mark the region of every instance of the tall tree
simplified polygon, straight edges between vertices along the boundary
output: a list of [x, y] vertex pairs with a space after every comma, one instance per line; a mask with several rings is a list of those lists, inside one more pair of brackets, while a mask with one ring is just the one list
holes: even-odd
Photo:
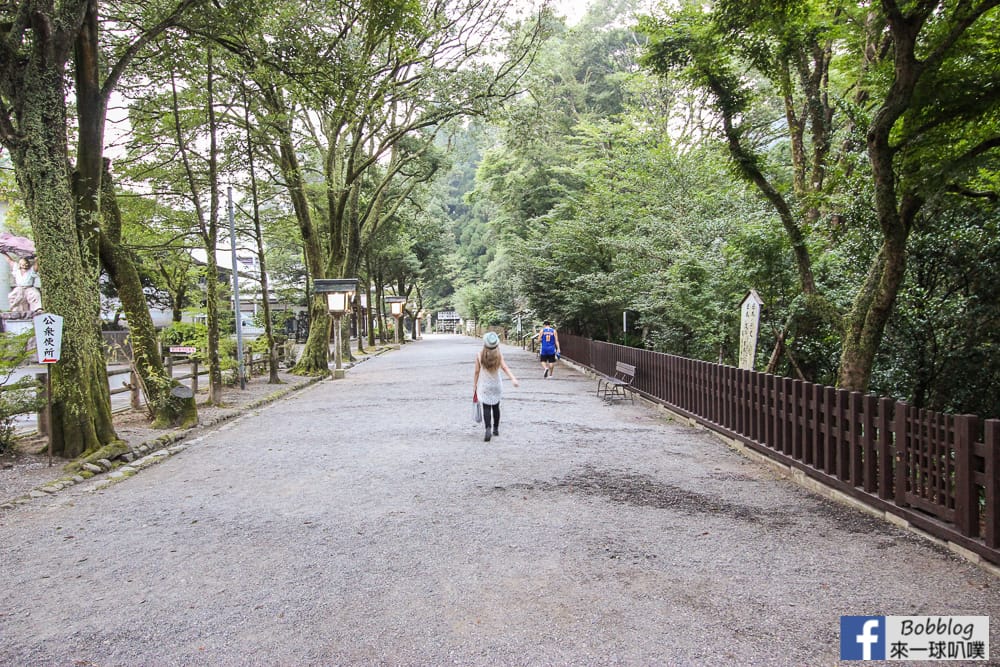
[[[252, 63], [265, 115], [259, 119], [273, 137], [275, 162], [280, 165], [298, 219], [311, 277], [359, 276], [367, 243], [376, 236], [378, 228], [405, 200], [411, 190], [432, 175], [421, 167], [440, 127], [453, 119], [482, 113], [512, 96], [541, 34], [537, 20], [514, 34], [503, 53], [496, 49], [513, 3], [509, 0], [477, 0], [374, 3], [358, 0], [321, 15], [325, 30], [302, 30], [292, 13], [283, 10], [250, 32], [225, 40], [227, 46]], [[310, 305], [310, 336], [295, 372], [309, 374], [328, 373], [329, 317], [322, 299], [315, 298]], [[313, 165], [322, 176], [322, 188], [311, 189], [305, 169]], [[281, 67], [265, 67], [282, 60], [275, 54], [294, 53]], [[288, 76], [294, 70], [308, 72], [308, 77]]]
[[95, 239], [96, 217], [80, 230], [71, 167], [68, 157], [67, 65], [92, 3], [81, 0], [63, 4], [58, 14], [53, 6], [44, 7], [25, 2], [18, 6], [4, 5], [3, 68], [0, 83], [4, 104], [0, 108], [0, 129], [3, 145], [10, 152], [39, 253], [39, 271], [45, 286], [45, 309], [65, 317], [62, 358], [53, 371], [54, 449], [59, 455], [74, 456], [112, 442], [116, 438], [110, 415], [110, 400], [96, 325], [99, 311], [96, 268], [92, 254], [85, 258]]
[[[808, 366], [807, 380], [822, 381], [816, 374], [818, 359], [807, 362], [802, 358], [823, 329], [835, 328], [840, 319], [820, 288], [815, 274], [813, 252], [822, 249], [822, 236], [811, 234], [827, 211], [828, 174], [833, 138], [833, 106], [828, 89], [833, 48], [833, 15], [822, 5], [777, 2], [751, 5], [724, 0], [708, 9], [690, 2], [658, 23], [645, 18], [640, 25], [652, 37], [643, 62], [659, 74], [678, 72], [686, 83], [704, 91], [720, 120], [720, 131], [738, 175], [754, 186], [775, 213], [785, 233], [798, 273], [800, 296], [790, 308], [767, 369], [775, 373], [783, 352], [799, 370]], [[794, 353], [785, 344], [791, 334], [802, 346]], [[786, 150], [773, 151], [777, 142]]]
[[110, 169], [106, 169], [102, 182], [102, 231], [100, 237], [100, 250], [101, 262], [115, 286], [127, 317], [134, 367], [141, 379], [146, 397], [152, 409], [154, 424], [158, 426], [189, 426], [197, 423], [197, 410], [195, 398], [173, 390], [181, 384], [172, 378], [162, 362], [156, 331], [145, 295], [141, 278], [133, 254], [122, 242], [123, 221]]
[[[723, 2], [711, 7], [690, 3], [679, 10], [667, 9], [665, 19], [644, 21], [644, 29], [653, 37], [646, 62], [659, 73], [681, 72], [690, 84], [709, 92], [723, 122], [724, 135], [738, 171], [756, 185], [778, 213], [796, 257], [804, 296], [817, 291], [809, 245], [835, 236], [845, 203], [854, 195], [849, 180], [829, 181], [832, 163], [849, 175], [857, 163], [859, 144], [849, 132], [866, 127], [864, 138], [880, 247], [854, 297], [843, 336], [838, 385], [861, 391], [868, 387], [879, 344], [904, 275], [907, 238], [927, 197], [944, 187], [959, 187], [996, 148], [997, 124], [989, 121], [997, 108], [997, 85], [988, 72], [999, 54], [982, 37], [996, 26], [995, 0], [957, 4], [928, 1], [903, 5], [888, 0], [872, 5], [767, 2], [750, 5]], [[781, 193], [781, 171], [765, 174], [765, 153], [747, 148], [748, 129], [774, 127], [765, 110], [770, 101], [782, 104], [789, 149], [788, 195]], [[845, 128], [838, 155], [833, 155], [835, 127]], [[977, 134], [979, 141], [961, 141], [956, 151], [954, 139]], [[819, 314], [829, 320], [830, 310], [824, 305]], [[837, 96], [843, 102], [838, 106], [829, 101]], [[847, 104], [852, 89], [854, 105]]]
[[[208, 329], [207, 354], [209, 365], [209, 403], [221, 402], [222, 378], [219, 344], [220, 329], [218, 304], [219, 300], [219, 286], [216, 253], [218, 247], [220, 210], [218, 156], [219, 132], [216, 113], [215, 85], [216, 79], [212, 49], [206, 49], [204, 98], [199, 95], [193, 104], [204, 104], [204, 131], [208, 140], [207, 155], [199, 154], [192, 138], [192, 128], [182, 120], [192, 110], [186, 106], [182, 109], [176, 80], [171, 77], [171, 101], [177, 154], [183, 169], [183, 179], [187, 188], [185, 195], [194, 210], [197, 222], [197, 235], [207, 256], [204, 272], [206, 315]], [[204, 137], [198, 128], [194, 132], [194, 137]]]
[[[200, 282], [203, 286], [204, 311], [207, 324], [207, 357], [209, 378], [209, 403], [221, 401], [223, 360], [220, 355], [221, 318], [220, 305], [222, 301], [217, 258], [222, 210], [220, 197], [221, 183], [228, 173], [230, 178], [245, 161], [238, 146], [238, 132], [231, 119], [233, 108], [239, 105], [239, 90], [231, 84], [234, 77], [225, 75], [228, 62], [217, 57], [218, 49], [200, 36], [177, 38], [160, 46], [135, 74], [128, 90], [133, 137], [129, 143], [128, 165], [131, 179], [154, 192], [158, 200], [169, 202], [186, 224], [179, 232], [204, 255], [205, 263], [201, 270]], [[199, 14], [198, 20], [209, 20]]]
[[881, 239], [879, 250], [849, 312], [838, 383], [845, 388], [861, 390], [868, 388], [881, 340], [905, 276], [908, 238], [927, 199], [947, 188], [966, 192], [979, 176], [979, 169], [1000, 154], [1000, 124], [996, 119], [1000, 104], [1000, 81], [995, 74], [1000, 64], [1000, 52], [994, 39], [1000, 24], [999, 0], [899, 3], [894, 0], [882, 0], [865, 23], [872, 28], [868, 42], [879, 44], [872, 62], [864, 65], [865, 77], [860, 83], [872, 103], [866, 133], [866, 153], [872, 169], [875, 208]]
[[[99, 329], [98, 244], [104, 125], [108, 98], [124, 68], [146, 43], [171, 25], [174, 19], [195, 3], [185, 0], [161, 13], [155, 20], [125, 37], [127, 45], [114, 59], [103, 82], [100, 73], [99, 1], [95, 0], [69, 0], [58, 4], [37, 0], [25, 0], [0, 5], [0, 133], [0, 143], [10, 152], [39, 253], [39, 271], [45, 286], [45, 309], [65, 316], [63, 358], [53, 371], [53, 427], [54, 451], [69, 458], [116, 441], [110, 410], [110, 399]], [[69, 104], [66, 97], [71, 81], [75, 86], [78, 137], [75, 162], [69, 158]]]
[[268, 265], [261, 216], [261, 197], [256, 162], [257, 142], [254, 137], [250, 117], [249, 102], [245, 82], [240, 81], [240, 88], [244, 115], [243, 119], [246, 136], [246, 154], [252, 222], [253, 226], [252, 234], [256, 247], [260, 276], [260, 288], [268, 352], [269, 384], [277, 384], [281, 382], [278, 373], [278, 357], [273, 328], [273, 320], [271, 315], [269, 278], [267, 270]]

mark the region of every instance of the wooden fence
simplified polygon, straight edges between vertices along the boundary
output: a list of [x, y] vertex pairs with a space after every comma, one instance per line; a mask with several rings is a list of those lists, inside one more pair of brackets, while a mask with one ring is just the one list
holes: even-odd
[[[208, 374], [207, 367], [202, 365], [197, 361], [186, 356], [166, 354], [163, 359], [167, 373], [174, 379], [189, 387], [194, 394], [198, 394], [199, 378]], [[131, 405], [135, 408], [141, 408], [141, 392], [138, 380], [134, 372], [128, 369], [120, 369], [116, 371], [108, 370], [109, 378], [122, 374], [127, 374], [131, 377], [126, 385], [110, 391], [111, 395], [129, 392], [131, 396]], [[244, 353], [244, 371], [248, 378], [268, 371], [270, 360], [269, 355], [265, 353], [254, 353], [248, 347]], [[186, 372], [176, 370], [191, 367]]]
[[128, 363], [132, 356], [130, 333], [127, 329], [120, 331], [102, 331], [102, 336], [107, 360], [109, 364], [115, 364]]
[[[199, 378], [208, 375], [207, 366], [201, 365], [198, 361], [185, 356], [166, 354], [163, 359], [167, 372], [173, 379], [190, 388], [195, 395], [199, 392]], [[144, 399], [139, 381], [134, 371], [127, 368], [108, 368], [108, 376], [111, 387], [109, 392], [111, 396], [129, 394], [129, 405], [135, 409], [142, 409]], [[267, 353], [254, 353], [248, 347], [244, 354], [244, 369], [247, 377], [261, 374], [269, 371], [270, 358]], [[37, 431], [40, 435], [46, 435], [48, 431], [47, 415], [43, 409], [36, 417]], [[36, 380], [43, 393], [45, 385], [45, 373], [36, 374]], [[127, 381], [119, 383], [111, 379], [123, 375], [129, 376]], [[127, 409], [128, 405], [120, 408]], [[184, 367], [189, 367], [185, 372]]]
[[983, 420], [973, 415], [952, 415], [916, 409], [901, 401], [833, 388], [792, 379], [562, 334], [560, 338], [562, 356], [598, 372], [612, 376], [617, 361], [637, 366], [634, 387], [640, 394], [774, 459], [879, 510], [904, 518], [916, 527], [973, 552], [995, 564], [1000, 564], [1000, 420]]

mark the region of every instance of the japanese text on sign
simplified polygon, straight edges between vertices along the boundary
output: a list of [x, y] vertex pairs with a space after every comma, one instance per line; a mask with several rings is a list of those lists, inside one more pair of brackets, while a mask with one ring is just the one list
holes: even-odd
[[741, 318], [739, 352], [739, 368], [753, 370], [757, 344], [760, 314], [763, 303], [755, 290], [750, 290], [741, 304]]
[[59, 361], [61, 354], [61, 344], [63, 328], [63, 317], [49, 313], [44, 313], [34, 316], [33, 320], [38, 358], [38, 362], [44, 364], [55, 363]]

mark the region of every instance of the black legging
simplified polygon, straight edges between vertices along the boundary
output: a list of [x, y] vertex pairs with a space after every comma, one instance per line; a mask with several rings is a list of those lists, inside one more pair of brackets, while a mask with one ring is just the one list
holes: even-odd
[[494, 426], [498, 428], [500, 419], [500, 407], [499, 403], [493, 405], [482, 403], [484, 425], [487, 430]]

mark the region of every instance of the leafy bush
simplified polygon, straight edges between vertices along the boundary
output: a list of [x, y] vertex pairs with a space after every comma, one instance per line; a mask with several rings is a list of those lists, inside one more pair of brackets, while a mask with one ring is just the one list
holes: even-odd
[[207, 326], [203, 324], [184, 322], [175, 322], [160, 331], [160, 340], [165, 346], [172, 345], [178, 346], [183, 345], [198, 346], [200, 351], [207, 348], [207, 337], [208, 333]]
[[11, 381], [14, 372], [32, 354], [27, 344], [32, 337], [31, 331], [15, 335], [0, 332], [0, 454], [5, 454], [12, 447], [15, 437], [15, 421], [18, 416], [37, 412], [43, 405], [40, 395], [40, 384], [31, 376], [23, 377], [16, 381]]
[[[197, 352], [191, 355], [191, 358], [203, 363], [207, 361], [206, 355], [208, 347], [208, 329], [206, 325], [198, 323], [176, 322], [161, 330], [160, 339], [165, 348], [172, 346], [189, 346], [197, 348]], [[223, 336], [219, 341], [220, 366], [224, 369], [235, 366], [236, 350], [236, 342]]]
[[[249, 342], [248, 348], [255, 354], [269, 354], [269, 349], [267, 337], [262, 335]], [[275, 335], [274, 337], [276, 346], [282, 344], [286, 338], [284, 335]]]

